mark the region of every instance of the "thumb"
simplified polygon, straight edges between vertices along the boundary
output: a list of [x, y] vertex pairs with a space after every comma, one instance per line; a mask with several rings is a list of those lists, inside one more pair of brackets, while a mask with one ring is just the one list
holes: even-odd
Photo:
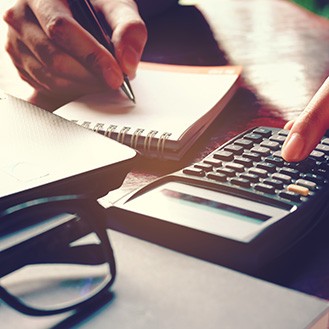
[[319, 142], [329, 126], [329, 78], [327, 78], [323, 84], [313, 97], [302, 113], [300, 115], [294, 122], [287, 125], [287, 127], [291, 126], [290, 131], [284, 144], [282, 150], [282, 155], [285, 160], [291, 162], [301, 161], [309, 155]]

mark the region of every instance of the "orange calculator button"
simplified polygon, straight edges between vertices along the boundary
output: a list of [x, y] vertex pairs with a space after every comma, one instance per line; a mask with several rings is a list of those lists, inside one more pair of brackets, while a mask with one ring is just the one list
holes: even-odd
[[287, 190], [293, 192], [294, 192], [302, 196], [308, 196], [309, 194], [309, 189], [303, 186], [293, 184], [289, 184], [291, 185], [288, 185]]

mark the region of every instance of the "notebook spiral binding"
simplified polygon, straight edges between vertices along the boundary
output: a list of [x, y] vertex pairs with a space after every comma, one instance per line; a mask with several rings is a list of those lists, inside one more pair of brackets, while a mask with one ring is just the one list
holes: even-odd
[[[144, 138], [142, 150], [147, 153], [151, 153], [151, 149], [154, 144], [153, 139], [157, 140], [156, 146], [157, 156], [163, 158], [166, 147], [166, 142], [172, 134], [168, 132], [165, 132], [160, 135], [160, 137], [156, 138], [156, 135], [160, 132], [156, 130], [151, 130], [147, 133], [145, 137], [142, 136], [146, 129], [138, 128], [132, 133], [130, 133], [130, 143], [126, 143], [126, 136], [132, 128], [127, 126], [124, 126], [119, 129], [118, 130], [119, 126], [111, 124], [105, 128], [107, 126], [103, 123], [96, 123], [93, 127], [93, 123], [89, 121], [85, 121], [80, 124], [78, 120], [71, 120], [75, 123], [99, 133], [105, 136], [116, 140], [121, 143], [125, 144], [135, 149], [137, 149], [139, 145], [138, 143], [140, 138]], [[116, 137], [112, 136], [116, 133]]]

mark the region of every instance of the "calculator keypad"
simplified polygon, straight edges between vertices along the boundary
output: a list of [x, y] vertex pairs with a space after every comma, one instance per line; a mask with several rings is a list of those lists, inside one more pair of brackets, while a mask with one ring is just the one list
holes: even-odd
[[308, 158], [298, 163], [288, 163], [281, 157], [281, 148], [288, 134], [288, 130], [264, 127], [258, 127], [239, 136], [213, 152], [200, 162], [182, 170], [181, 174], [190, 180], [196, 179], [197, 183], [209, 188], [227, 188], [238, 193], [248, 192], [248, 196], [257, 200], [260, 196], [264, 199], [291, 204], [292, 203], [299, 204], [306, 201], [327, 182], [329, 169], [329, 138], [323, 138], [322, 140]]

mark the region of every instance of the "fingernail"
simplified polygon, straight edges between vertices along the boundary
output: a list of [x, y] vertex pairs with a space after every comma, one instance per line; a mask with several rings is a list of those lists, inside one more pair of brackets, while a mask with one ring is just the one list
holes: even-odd
[[305, 141], [304, 139], [299, 133], [295, 132], [286, 140], [283, 146], [282, 152], [282, 156], [289, 161], [292, 162], [301, 160], [301, 158], [305, 145]]
[[138, 64], [140, 60], [140, 56], [136, 50], [132, 47], [129, 46], [125, 48], [123, 54], [123, 62], [124, 68], [126, 72], [124, 73], [130, 74], [134, 73]]
[[103, 76], [106, 83], [108, 85], [112, 88], [114, 89], [118, 89], [121, 85], [123, 81], [123, 77], [122, 72], [116, 70], [111, 68], [108, 68], [103, 71]]

